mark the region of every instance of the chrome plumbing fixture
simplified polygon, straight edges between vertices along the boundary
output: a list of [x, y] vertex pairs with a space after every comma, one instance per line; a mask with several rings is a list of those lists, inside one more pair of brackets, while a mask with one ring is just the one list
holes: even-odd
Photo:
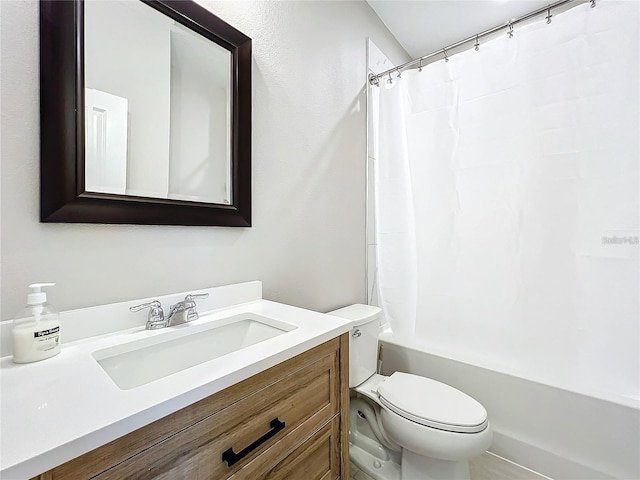
[[149, 308], [148, 319], [145, 328], [147, 330], [151, 330], [158, 329], [166, 327], [168, 323], [165, 319], [163, 310], [161, 304], [158, 300], [153, 300], [153, 301], [130, 307], [129, 310], [132, 312], [137, 312], [146, 308]]
[[196, 304], [195, 299], [203, 299], [209, 297], [208, 293], [203, 294], [188, 294], [183, 301], [181, 301], [170, 307], [170, 309], [167, 322], [168, 326], [172, 326], [181, 324], [196, 320], [200, 317], [196, 310]]

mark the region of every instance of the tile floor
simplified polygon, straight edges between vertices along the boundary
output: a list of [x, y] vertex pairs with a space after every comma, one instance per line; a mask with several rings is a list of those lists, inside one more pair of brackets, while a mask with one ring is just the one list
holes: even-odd
[[373, 478], [368, 475], [351, 462], [350, 467], [350, 480], [373, 480]]
[[472, 480], [551, 480], [550, 478], [533, 471], [493, 454], [489, 452], [485, 453], [470, 460], [470, 475]]

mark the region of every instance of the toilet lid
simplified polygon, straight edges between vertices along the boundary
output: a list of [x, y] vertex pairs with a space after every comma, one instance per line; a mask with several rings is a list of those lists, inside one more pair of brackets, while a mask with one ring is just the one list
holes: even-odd
[[395, 372], [378, 387], [378, 392], [381, 403], [390, 410], [410, 420], [423, 425], [451, 432], [466, 433], [475, 433], [484, 430], [488, 423], [487, 413], [483, 406], [473, 398], [450, 386], [434, 380], [419, 376], [400, 372]]

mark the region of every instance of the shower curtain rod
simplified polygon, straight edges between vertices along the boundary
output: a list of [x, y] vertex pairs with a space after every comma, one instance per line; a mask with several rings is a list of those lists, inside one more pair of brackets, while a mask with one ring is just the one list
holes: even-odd
[[389, 75], [393, 72], [398, 72], [398, 74], [412, 66], [419, 65], [421, 69], [423, 61], [438, 55], [443, 55], [444, 61], [448, 61], [447, 51], [454, 49], [475, 40], [476, 51], [479, 47], [479, 39], [497, 32], [504, 29], [509, 29], [509, 37], [511, 38], [513, 34], [513, 27], [517, 24], [530, 19], [543, 13], [547, 13], [547, 23], [551, 23], [552, 14], [551, 10], [572, 2], [583, 3], [590, 1], [592, 8], [596, 6], [596, 0], [560, 0], [516, 18], [508, 22], [462, 40], [438, 50], [378, 74], [370, 74], [368, 78], [370, 84], [378, 86], [380, 78], [384, 76]]

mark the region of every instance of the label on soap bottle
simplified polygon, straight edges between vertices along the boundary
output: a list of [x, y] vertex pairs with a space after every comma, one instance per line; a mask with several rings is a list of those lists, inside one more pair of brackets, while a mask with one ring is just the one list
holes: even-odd
[[39, 331], [33, 331], [34, 339], [37, 343], [36, 349], [40, 351], [47, 351], [55, 348], [59, 345], [60, 333], [60, 327], [58, 326], [56, 327]]

